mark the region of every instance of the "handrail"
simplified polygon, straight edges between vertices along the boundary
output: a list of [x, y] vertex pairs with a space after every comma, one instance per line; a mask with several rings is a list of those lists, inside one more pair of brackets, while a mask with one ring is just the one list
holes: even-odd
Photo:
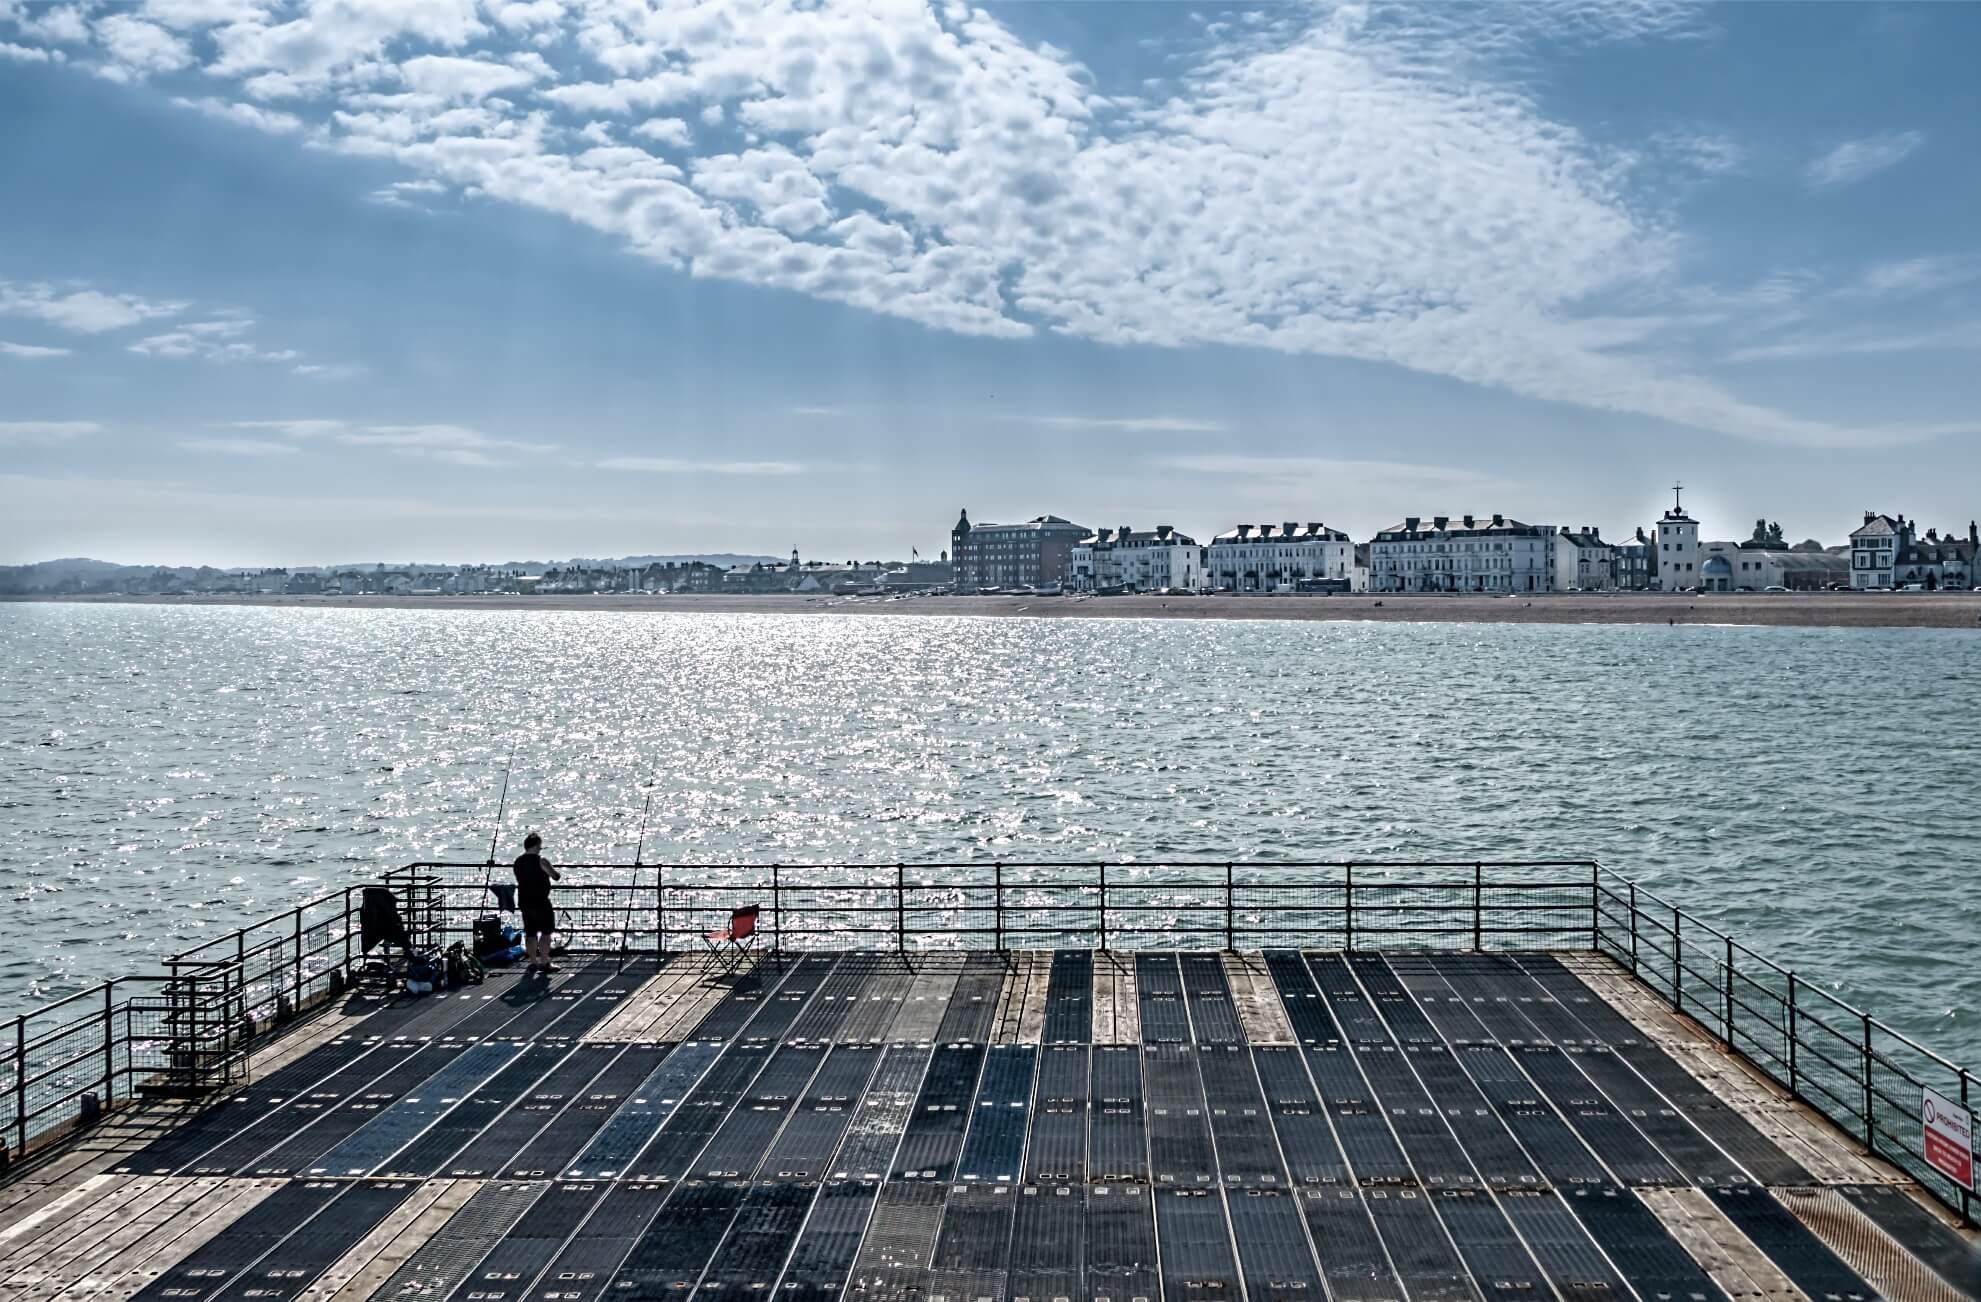
[[[1608, 954], [1665, 1003], [1690, 1017], [1787, 1091], [1899, 1166], [1973, 1224], [1976, 1199], [1934, 1173], [1920, 1150], [1916, 1090], [1929, 1086], [1963, 1102], [1981, 1096], [1971, 1072], [1594, 860], [1041, 860], [968, 857], [923, 864], [567, 863], [556, 891], [563, 934], [574, 949], [661, 952], [697, 942], [707, 917], [726, 914], [741, 892], [767, 895], [761, 934], [773, 950], [839, 943], [881, 929], [898, 949], [1083, 945], [1106, 950], [1158, 936], [1166, 948], [1321, 948], [1582, 949]], [[12, 1156], [133, 1096], [171, 1070], [169, 1031], [159, 1029], [160, 1010], [197, 1021], [230, 1052], [346, 985], [362, 955], [356, 942], [358, 902], [366, 884], [390, 888], [415, 939], [437, 945], [472, 934], [473, 918], [486, 910], [486, 862], [416, 861], [341, 888], [173, 954], [165, 975], [123, 976], [16, 1017], [11, 1038], [0, 1028], [0, 1151]]]

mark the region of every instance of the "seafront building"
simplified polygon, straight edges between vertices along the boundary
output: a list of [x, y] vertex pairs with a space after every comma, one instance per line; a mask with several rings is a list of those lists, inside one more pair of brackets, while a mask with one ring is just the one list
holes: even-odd
[[1370, 592], [1545, 593], [1555, 589], [1558, 557], [1557, 531], [1550, 526], [1524, 523], [1501, 514], [1460, 516], [1410, 517], [1378, 533], [1370, 546]]
[[1971, 588], [1981, 572], [1981, 527], [1971, 520], [1965, 539], [1930, 527], [1921, 535], [1914, 520], [1867, 511], [1860, 526], [1850, 534], [1849, 584], [1855, 590], [1891, 589], [1915, 584], [1930, 590]]
[[1655, 527], [1657, 550], [1652, 557], [1651, 585], [1654, 590], [1671, 592], [1697, 587], [1700, 579], [1699, 568], [1703, 561], [1699, 543], [1699, 522], [1686, 513], [1681, 504], [1682, 485], [1674, 485], [1674, 507], [1665, 511]]
[[1148, 531], [1135, 531], [1127, 527], [1098, 529], [1073, 546], [1068, 587], [1077, 592], [1157, 592], [1175, 589], [1194, 593], [1206, 585], [1205, 548], [1172, 526], [1163, 523]]
[[973, 525], [964, 509], [952, 530], [950, 551], [955, 591], [965, 593], [994, 589], [1064, 586], [1071, 578], [1073, 548], [1094, 531], [1053, 514], [1042, 515], [1017, 524], [984, 523]]
[[1216, 536], [1208, 547], [1206, 565], [1210, 586], [1222, 591], [1253, 593], [1355, 590], [1356, 546], [1346, 533], [1317, 522], [1288, 523], [1241, 524]]
[[1554, 582], [1556, 591], [1604, 591], [1616, 587], [1616, 548], [1602, 539], [1597, 527], [1585, 525], [1577, 531], [1563, 525], [1555, 535]]

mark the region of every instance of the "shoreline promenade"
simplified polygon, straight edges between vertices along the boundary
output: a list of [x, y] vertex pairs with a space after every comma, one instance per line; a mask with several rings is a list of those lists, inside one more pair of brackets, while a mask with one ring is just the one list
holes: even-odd
[[1953, 628], [1981, 631], [1981, 593], [1874, 594], [1841, 592], [1770, 594], [1668, 594], [1630, 593], [1491, 595], [1378, 594], [1160, 597], [982, 596], [844, 597], [817, 595], [658, 595], [630, 594], [297, 596], [228, 594], [173, 596], [104, 595], [0, 598], [4, 601], [51, 601], [77, 604], [230, 605], [320, 609], [385, 609], [603, 611], [654, 613], [931, 615], [1040, 618], [1237, 619], [1546, 624], [1679, 624], [1820, 627]]

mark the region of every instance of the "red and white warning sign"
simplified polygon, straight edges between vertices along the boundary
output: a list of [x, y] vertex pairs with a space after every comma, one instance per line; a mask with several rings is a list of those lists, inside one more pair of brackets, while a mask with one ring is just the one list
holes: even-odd
[[1923, 1155], [1930, 1165], [1966, 1189], [1974, 1190], [1974, 1118], [1964, 1107], [1926, 1087], [1922, 1092]]

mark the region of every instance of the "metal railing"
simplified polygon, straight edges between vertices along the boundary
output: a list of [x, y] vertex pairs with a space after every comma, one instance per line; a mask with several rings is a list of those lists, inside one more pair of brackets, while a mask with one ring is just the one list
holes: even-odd
[[1594, 948], [1617, 960], [1672, 1008], [1690, 1017], [1722, 1043], [1875, 1154], [1903, 1170], [1970, 1225], [1975, 1224], [1981, 1200], [1930, 1165], [1923, 1155], [1922, 1090], [1929, 1088], [1972, 1112], [1981, 1095], [1973, 1073], [1638, 885], [1604, 870], [1596, 878]]
[[151, 1093], [192, 1094], [219, 1088], [240, 1077], [251, 1043], [300, 1011], [320, 1003], [343, 988], [355, 959], [357, 886], [352, 886], [212, 939], [167, 959], [161, 974], [119, 977], [17, 1016], [10, 1029], [0, 1020], [0, 1163], [8, 1162], [117, 1106]]
[[[1974, 1224], [1978, 1200], [1927, 1165], [1922, 1152], [1921, 1089], [1968, 1104], [1981, 1098], [1971, 1073], [1593, 861], [1479, 862], [986, 862], [874, 865], [566, 864], [554, 893], [560, 938], [573, 953], [664, 954], [695, 950], [742, 905], [759, 906], [759, 943], [773, 952], [860, 948], [916, 953], [965, 949], [1595, 950], [1617, 959], [1649, 990]], [[0, 1138], [15, 1155], [110, 1106], [156, 1089], [208, 1089], [238, 1077], [252, 1039], [347, 987], [359, 962], [358, 883], [175, 955], [163, 976], [121, 978], [15, 1019], [12, 1044], [0, 1043]], [[438, 947], [471, 937], [475, 919], [494, 909], [490, 864], [416, 863], [383, 874], [415, 943]]]

